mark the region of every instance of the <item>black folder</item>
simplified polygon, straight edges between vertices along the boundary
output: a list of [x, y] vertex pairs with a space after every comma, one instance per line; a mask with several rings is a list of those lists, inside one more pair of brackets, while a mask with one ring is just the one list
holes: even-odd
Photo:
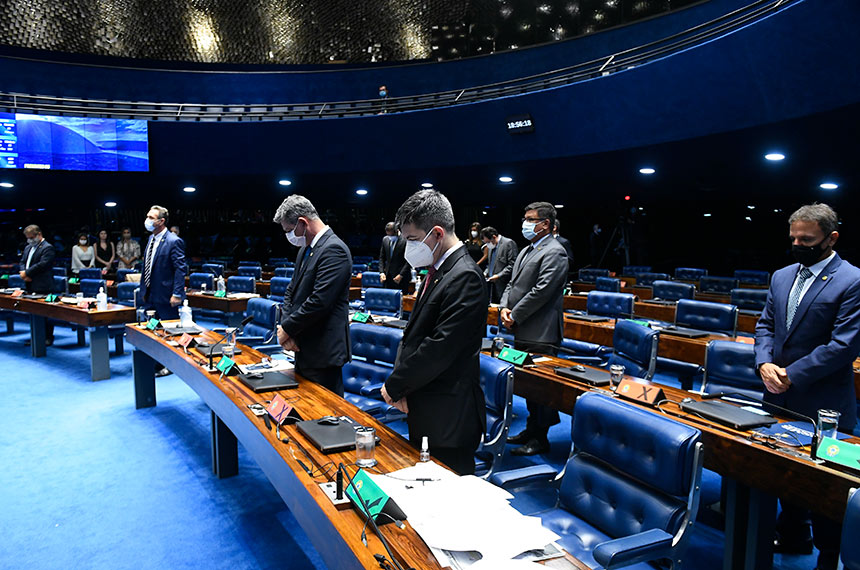
[[558, 367], [554, 369], [555, 373], [561, 376], [589, 384], [595, 386], [605, 386], [610, 384], [610, 373], [606, 371], [590, 368], [584, 368], [584, 370], [578, 370], [574, 367]]
[[246, 374], [240, 374], [238, 377], [241, 382], [256, 393], [287, 389], [298, 388], [298, 382], [293, 375], [289, 375], [279, 371], [269, 371], [267, 372], [254, 372]]
[[774, 417], [762, 415], [742, 409], [738, 406], [720, 400], [697, 401], [691, 400], [681, 402], [679, 407], [683, 410], [731, 427], [735, 429], [744, 431], [759, 427], [771, 425], [778, 422]]
[[606, 322], [611, 320], [609, 317], [603, 316], [583, 314], [576, 314], [566, 313], [567, 316], [574, 319], [587, 321], [592, 322]]
[[355, 430], [362, 426], [347, 416], [338, 416], [334, 424], [330, 418], [300, 421], [296, 425], [299, 431], [303, 434], [319, 449], [324, 453], [331, 453], [350, 450], [355, 448]]
[[673, 326], [669, 326], [660, 330], [661, 334], [666, 334], [688, 338], [699, 338], [711, 335], [712, 332], [696, 329]]

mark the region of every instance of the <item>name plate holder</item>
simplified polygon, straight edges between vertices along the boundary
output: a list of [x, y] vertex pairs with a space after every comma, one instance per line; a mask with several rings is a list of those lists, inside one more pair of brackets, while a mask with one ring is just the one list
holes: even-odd
[[352, 315], [351, 320], [353, 322], [364, 323], [373, 322], [372, 317], [369, 313], [357, 312]]
[[823, 437], [819, 445], [816, 454], [818, 458], [831, 462], [856, 470], [860, 470], [860, 445], [853, 444], [828, 437]]
[[214, 293], [214, 297], [217, 298], [225, 298], [226, 296], [226, 291], [217, 291]]
[[146, 324], [146, 329], [151, 331], [155, 331], [157, 329], [162, 327], [160, 320], [159, 320], [155, 318], [151, 318]]
[[528, 352], [518, 350], [508, 347], [504, 347], [497, 356], [497, 358], [506, 362], [519, 366], [523, 366], [533, 364], [533, 360]]
[[615, 393], [624, 398], [653, 407], [659, 402], [665, 399], [665, 394], [660, 387], [648, 381], [625, 378], [617, 385]]
[[54, 294], [50, 294], [45, 297], [45, 302], [50, 303], [56, 303], [60, 301], [58, 295]]

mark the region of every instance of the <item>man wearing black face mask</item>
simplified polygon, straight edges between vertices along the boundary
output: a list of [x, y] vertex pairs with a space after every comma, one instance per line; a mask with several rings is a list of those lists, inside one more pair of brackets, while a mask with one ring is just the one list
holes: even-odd
[[[839, 237], [837, 214], [825, 203], [802, 206], [789, 219], [793, 254], [797, 262], [774, 273], [762, 315], [756, 327], [755, 355], [757, 371], [764, 384], [766, 400], [814, 418], [820, 408], [840, 411], [839, 431], [850, 433], [857, 422], [852, 364], [860, 349], [860, 269], [841, 259], [832, 249]], [[809, 513], [783, 502], [783, 510], [777, 522], [777, 534], [774, 546], [775, 552], [805, 554], [812, 553], [813, 538], [809, 535]], [[836, 570], [841, 532], [839, 524], [819, 515], [813, 514], [814, 545], [819, 549], [818, 568]]]

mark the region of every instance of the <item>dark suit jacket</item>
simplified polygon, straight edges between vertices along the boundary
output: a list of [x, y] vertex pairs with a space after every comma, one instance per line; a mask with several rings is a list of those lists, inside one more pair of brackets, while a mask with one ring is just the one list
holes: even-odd
[[568, 259], [568, 272], [573, 271], [574, 265], [574, 257], [571, 243], [568, 239], [558, 235], [555, 239], [561, 244], [565, 251]]
[[[320, 238], [315, 247], [305, 246], [299, 250], [294, 275], [285, 293], [280, 324], [286, 333], [295, 339], [300, 350], [295, 355], [297, 364], [300, 368], [311, 369], [341, 366], [350, 359], [348, 324], [348, 300], [352, 266], [352, 258], [348, 248], [329, 227]], [[311, 249], [306, 258], [304, 252]]]
[[[53, 288], [53, 267], [55, 256], [55, 249], [50, 243], [43, 239], [40, 243], [33, 246], [28, 244], [24, 250], [20, 265], [20, 270], [26, 270], [26, 275], [33, 280], [26, 283], [26, 290], [29, 292], [42, 293], [50, 293]], [[26, 269], [27, 260], [31, 250], [34, 246], [35, 248], [29, 269]]]
[[770, 362], [785, 368], [792, 385], [784, 394], [776, 395], [764, 390], [765, 399], [817, 419], [817, 409], [833, 409], [841, 412], [840, 428], [851, 432], [856, 422], [856, 401], [852, 363], [860, 350], [860, 270], [836, 255], [820, 273], [802, 299], [788, 331], [785, 326], [788, 298], [800, 265], [793, 264], [774, 273], [764, 309], [756, 327], [756, 367]]
[[434, 447], [476, 449], [481, 440], [486, 420], [485, 401], [479, 378], [479, 353], [486, 326], [487, 294], [483, 275], [464, 247], [460, 247], [445, 260], [424, 292], [417, 301], [404, 333], [393, 370], [385, 384], [390, 397], [396, 401], [406, 396], [409, 409], [408, 421], [410, 441], [416, 446], [424, 435], [428, 437], [431, 454]]
[[[389, 249], [389, 236], [384, 236], [380, 252], [380, 272], [385, 274], [386, 278], [384, 286], [387, 288], [398, 288], [405, 292], [408, 290], [409, 283], [411, 280], [411, 266], [406, 262], [405, 257], [406, 240], [399, 236], [392, 252]], [[402, 280], [397, 285], [393, 280], [399, 274]]]
[[[164, 230], [166, 233], [156, 251], [152, 263], [150, 288], [146, 286], [145, 279], [141, 276], [139, 298], [143, 300], [144, 306], [152, 307], [157, 311], [159, 318], [178, 318], [178, 307], [170, 307], [170, 296], [176, 296], [182, 299], [185, 297], [185, 278], [187, 270], [183, 241], [169, 230]], [[149, 246], [154, 237], [151, 235], [142, 253], [141, 271], [145, 267], [146, 257]]]
[[499, 242], [494, 251], [496, 256], [494, 262], [492, 274], [489, 271], [489, 267], [490, 259], [492, 259], [493, 251], [491, 251], [488, 259], [487, 272], [487, 277], [494, 275], [499, 275], [499, 279], [493, 283], [493, 298], [497, 300], [500, 299], [510, 281], [514, 264], [518, 255], [518, 248], [516, 244], [512, 239], [500, 236]]

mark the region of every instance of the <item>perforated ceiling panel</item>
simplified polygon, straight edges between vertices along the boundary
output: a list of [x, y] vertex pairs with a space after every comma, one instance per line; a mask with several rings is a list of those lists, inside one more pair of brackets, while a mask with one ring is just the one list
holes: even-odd
[[77, 53], [160, 60], [246, 64], [318, 64], [333, 61], [362, 62], [446, 59], [482, 54], [568, 38], [606, 28], [689, 4], [692, 0], [204, 0], [6, 0], [0, 4], [0, 44], [12, 46]]

